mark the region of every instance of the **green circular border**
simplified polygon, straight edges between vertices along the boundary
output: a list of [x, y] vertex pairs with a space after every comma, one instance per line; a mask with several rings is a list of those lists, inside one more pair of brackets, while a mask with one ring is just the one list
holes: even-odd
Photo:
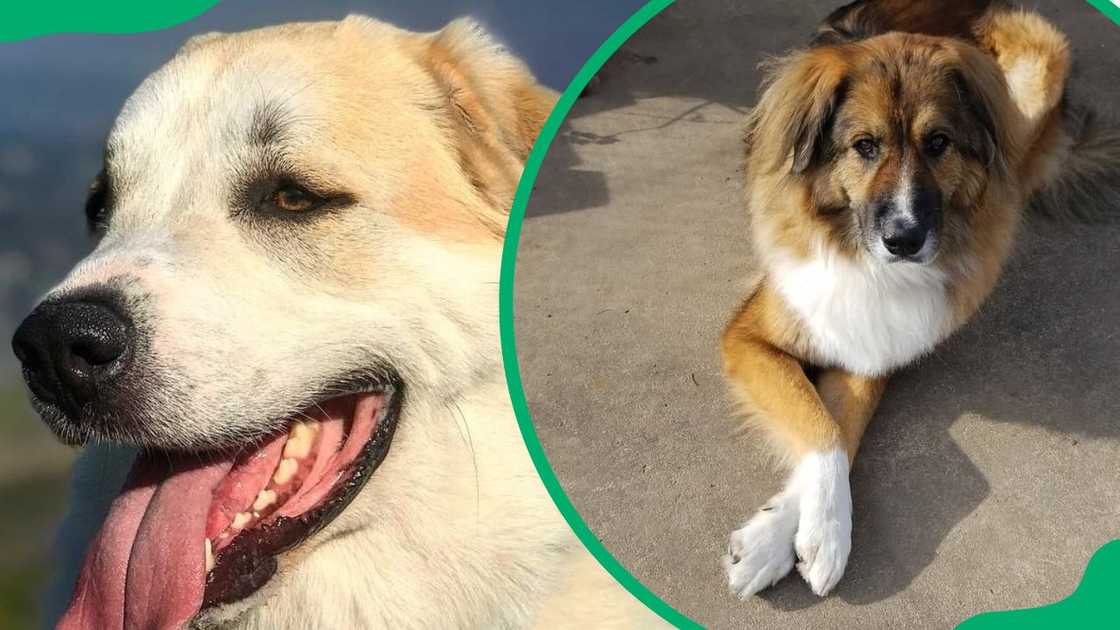
[[517, 358], [514, 319], [514, 283], [517, 254], [525, 211], [536, 179], [545, 156], [561, 125], [585, 87], [602, 66], [636, 31], [673, 2], [673, 0], [652, 0], [629, 18], [595, 51], [563, 92], [545, 123], [529, 156], [516, 191], [503, 248], [501, 265], [499, 297], [501, 346], [508, 388], [520, 430], [537, 471], [555, 504], [583, 544], [612, 576], [644, 604], [667, 621], [680, 628], [701, 629], [701, 625], [674, 609], [647, 588], [618, 562], [591, 531], [565, 493], [549, 462], [533, 425], [522, 382]]
[[[704, 629], [702, 625], [673, 608], [646, 587], [617, 560], [596, 537], [567, 496], [548, 460], [533, 424], [522, 382], [517, 358], [514, 317], [514, 286], [517, 255], [526, 208], [544, 158], [576, 100], [599, 69], [636, 32], [675, 0], [652, 0], [627, 20], [595, 51], [563, 92], [543, 127], [527, 161], [516, 191], [504, 243], [500, 271], [499, 304], [501, 348], [508, 389], [521, 433], [536, 469], [553, 501], [583, 544], [608, 572], [634, 596], [669, 623], [684, 629]], [[1068, 606], [1076, 598], [1072, 596], [1055, 604], [1019, 611], [980, 613], [961, 624], [970, 628], [1048, 628], [1056, 619], [1045, 615], [1050, 614], [1067, 621], [1090, 622], [1111, 619], [1116, 610], [1102, 598], [1088, 605]], [[1120, 540], [1104, 546], [1094, 555], [1095, 564], [1104, 566], [1105, 551], [1111, 553], [1108, 560], [1116, 565], [1100, 569], [1112, 578], [1120, 578]], [[1120, 7], [1109, 0], [1085, 0], [1112, 22], [1120, 25]], [[1085, 589], [1079, 587], [1074, 595]]]

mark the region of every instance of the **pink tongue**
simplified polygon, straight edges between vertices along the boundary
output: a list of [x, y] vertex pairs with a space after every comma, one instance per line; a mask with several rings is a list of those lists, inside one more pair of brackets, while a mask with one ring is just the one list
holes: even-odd
[[206, 518], [214, 490], [230, 470], [233, 463], [232, 457], [201, 464], [197, 456], [159, 454], [152, 457], [139, 456], [120, 495], [114, 500], [101, 530], [89, 548], [69, 606], [56, 630], [152, 630], [179, 629], [201, 609], [205, 583], [205, 565], [204, 542]]

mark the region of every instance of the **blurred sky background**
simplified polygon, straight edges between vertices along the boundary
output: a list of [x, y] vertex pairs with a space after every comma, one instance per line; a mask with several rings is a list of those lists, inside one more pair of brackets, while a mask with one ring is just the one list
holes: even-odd
[[225, 0], [209, 12], [177, 27], [139, 35], [56, 35], [0, 45], [0, 195], [0, 501], [0, 630], [34, 628], [35, 595], [46, 576], [45, 551], [62, 508], [66, 474], [75, 452], [57, 444], [30, 412], [9, 342], [14, 329], [40, 296], [88, 251], [82, 208], [87, 184], [99, 169], [103, 141], [122, 103], [143, 78], [164, 62], [189, 35], [215, 30], [232, 31], [289, 21], [336, 19], [351, 13], [365, 13], [414, 30], [435, 30], [456, 16], [473, 15], [529, 65], [540, 80], [560, 91], [600, 43], [645, 2], [641, 0], [423, 0], [316, 0]]

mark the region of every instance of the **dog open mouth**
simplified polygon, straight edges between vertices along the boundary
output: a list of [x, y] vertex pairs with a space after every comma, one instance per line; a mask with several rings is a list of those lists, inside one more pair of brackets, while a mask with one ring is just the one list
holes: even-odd
[[240, 600], [263, 586], [277, 570], [276, 556], [299, 545], [328, 524], [350, 503], [387, 454], [400, 412], [400, 385], [379, 387], [374, 391], [350, 394], [323, 401], [293, 418], [286, 432], [270, 436], [252, 449], [208, 454], [147, 451], [138, 456], [121, 491], [112, 504], [101, 529], [87, 551], [71, 603], [58, 628], [179, 628], [205, 608]]

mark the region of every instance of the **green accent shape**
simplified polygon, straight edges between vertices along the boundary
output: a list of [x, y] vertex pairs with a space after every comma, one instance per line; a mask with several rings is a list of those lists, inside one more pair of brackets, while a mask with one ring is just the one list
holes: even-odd
[[1120, 25], [1120, 6], [1119, 6], [1110, 0], [1086, 0], [1088, 3], [1115, 23]]
[[1092, 556], [1084, 573], [1081, 583], [1071, 595], [1061, 601], [1042, 607], [1027, 609], [984, 613], [973, 617], [958, 625], [956, 630], [1048, 630], [1062, 628], [1076, 628], [1080, 630], [1115, 630], [1120, 627], [1120, 539], [1103, 546]]
[[[522, 382], [517, 358], [514, 316], [514, 286], [517, 255], [526, 208], [545, 155], [576, 100], [596, 72], [636, 31], [673, 2], [669, 0], [653, 0], [632, 16], [597, 49], [563, 92], [541, 131], [527, 161], [514, 198], [502, 254], [499, 295], [501, 347], [509, 392], [521, 432], [536, 469], [553, 500], [578, 537], [602, 566], [634, 596], [667, 621], [678, 627], [691, 630], [703, 627], [659, 598], [618, 562], [593, 533], [565, 493], [548, 460], [532, 421]], [[1026, 610], [984, 613], [963, 622], [955, 630], [1023, 630], [1063, 628], [1111, 629], [1120, 630], [1120, 544], [1120, 540], [1105, 545], [1091, 559], [1081, 585], [1070, 597], [1050, 606]], [[1116, 24], [1120, 24], [1120, 8], [1109, 0], [1085, 0]]]
[[46, 35], [64, 33], [127, 34], [162, 29], [195, 18], [218, 4], [218, 0], [106, 0], [101, 2], [92, 0], [38, 0], [25, 2], [8, 1], [0, 18], [0, 41], [11, 41]]
[[507, 384], [520, 429], [536, 469], [555, 504], [581, 541], [609, 573], [639, 600], [667, 621], [680, 628], [699, 629], [703, 627], [667, 604], [642, 584], [615, 559], [585, 523], [565, 493], [549, 462], [532, 422], [522, 383], [517, 359], [514, 323], [514, 283], [517, 253], [524, 216], [531, 192], [545, 156], [561, 125], [584, 88], [607, 60], [641, 27], [670, 4], [674, 0], [652, 0], [624, 22], [591, 56], [564, 91], [545, 123], [529, 156], [515, 194], [502, 255], [499, 293], [501, 342]]

